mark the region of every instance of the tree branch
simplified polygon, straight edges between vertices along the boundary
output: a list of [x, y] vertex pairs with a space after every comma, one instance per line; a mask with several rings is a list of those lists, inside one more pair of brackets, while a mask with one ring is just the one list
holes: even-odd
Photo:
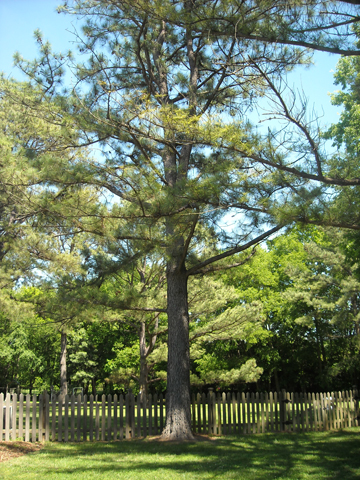
[[258, 244], [262, 241], [267, 238], [274, 233], [275, 233], [285, 226], [281, 225], [275, 227], [271, 229], [259, 236], [243, 245], [233, 248], [213, 257], [212, 257], [205, 261], [198, 264], [187, 271], [187, 277], [191, 275], [197, 274], [200, 270], [209, 265], [224, 258], [226, 258], [234, 254], [238, 253]]

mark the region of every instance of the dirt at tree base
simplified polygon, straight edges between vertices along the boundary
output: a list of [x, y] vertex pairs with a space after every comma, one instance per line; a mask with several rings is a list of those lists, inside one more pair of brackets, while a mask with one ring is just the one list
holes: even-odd
[[0, 463], [17, 457], [36, 452], [42, 449], [44, 445], [38, 442], [34, 443], [21, 441], [8, 441], [4, 442], [0, 442]]
[[195, 442], [212, 441], [216, 440], [221, 436], [217, 435], [197, 434], [193, 434], [193, 439], [185, 438], [182, 439], [180, 438], [173, 439], [161, 436], [161, 435], [158, 436], [146, 437], [147, 442], [148, 441], [168, 442], [175, 443], [186, 443]]

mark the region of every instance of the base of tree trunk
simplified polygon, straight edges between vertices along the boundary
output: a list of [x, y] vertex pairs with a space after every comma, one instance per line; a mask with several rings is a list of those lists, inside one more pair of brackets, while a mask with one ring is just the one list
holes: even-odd
[[177, 416], [174, 418], [168, 418], [167, 422], [163, 431], [162, 430], [161, 439], [168, 441], [194, 441], [195, 438], [185, 419], [180, 416], [180, 418], [176, 418]]
[[222, 437], [219, 435], [197, 434], [192, 434], [192, 438], [186, 438], [182, 440], [176, 439], [170, 439], [161, 435], [156, 436], [146, 437], [146, 440], [150, 442], [171, 442], [171, 441], [180, 443], [193, 442], [212, 442], [217, 440]]
[[179, 431], [169, 431], [165, 428], [160, 437], [160, 440], [165, 441], [172, 441], [181, 442], [192, 441], [196, 441], [196, 439], [192, 433], [193, 432]]

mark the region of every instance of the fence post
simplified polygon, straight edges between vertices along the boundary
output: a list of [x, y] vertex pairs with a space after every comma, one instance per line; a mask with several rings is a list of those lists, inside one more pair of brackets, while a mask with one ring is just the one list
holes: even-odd
[[116, 441], [118, 437], [118, 395], [116, 394], [115, 393], [113, 399], [114, 403], [113, 412], [114, 412], [113, 429], [113, 440]]
[[128, 439], [130, 438], [130, 428], [131, 430], [130, 421], [130, 407], [129, 409], [130, 403], [130, 396], [128, 392], [125, 396], [125, 417], [126, 427], [125, 434], [125, 438]]
[[32, 442], [36, 442], [36, 435], [37, 417], [37, 397], [35, 393], [33, 396], [32, 415]]
[[8, 393], [6, 394], [5, 403], [5, 417], [4, 421], [5, 427], [5, 441], [9, 441], [10, 437], [10, 412], [10, 394]]
[[209, 388], [209, 392], [208, 397], [209, 398], [208, 403], [208, 409], [209, 407], [208, 416], [208, 423], [209, 421], [208, 428], [208, 434], [210, 435], [215, 433], [216, 424], [215, 422], [215, 418], [214, 399], [214, 390], [213, 388]]
[[69, 396], [67, 393], [64, 398], [64, 442], [68, 442], [69, 436]]
[[11, 435], [12, 440], [15, 440], [16, 438], [17, 416], [17, 394], [15, 393], [13, 394], [12, 403], [12, 408], [11, 417], [12, 417], [11, 421], [10, 426], [12, 429], [12, 437]]
[[218, 393], [216, 398], [217, 406], [217, 432], [220, 436], [222, 434], [222, 430], [221, 411], [221, 400], [220, 393]]
[[355, 385], [353, 388], [354, 412], [355, 424], [355, 426], [360, 426], [360, 419], [359, 406], [360, 402], [359, 393]]
[[89, 409], [90, 407], [89, 418], [89, 441], [93, 441], [93, 416], [94, 400], [94, 396], [92, 393], [90, 396], [90, 404]]
[[88, 397], [85, 393], [85, 395], [82, 395], [83, 405], [83, 441], [87, 441], [88, 427], [87, 415], [88, 407]]
[[124, 399], [123, 394], [120, 394], [119, 401], [119, 414], [120, 412], [119, 421], [120, 422], [119, 429], [119, 438], [122, 442], [124, 434], [124, 432], [123, 434], [124, 419], [124, 409], [123, 411], [124, 405]]
[[63, 404], [63, 396], [61, 395], [59, 395], [58, 400], [58, 441], [61, 442], [62, 440], [62, 422]]
[[148, 395], [148, 409], [149, 427], [149, 436], [152, 436], [153, 434], [152, 424], [153, 420], [152, 409], [152, 396], [150, 392]]
[[158, 397], [156, 393], [155, 392], [153, 400], [154, 404], [154, 434], [157, 435], [158, 435]]
[[138, 394], [136, 403], [137, 405], [137, 437], [141, 438], [141, 404], [143, 396], [143, 395]]
[[50, 401], [50, 397], [46, 390], [45, 392], [44, 390], [44, 398], [45, 396], [44, 403], [45, 408], [44, 413], [44, 417], [45, 423], [44, 427], [45, 433], [45, 441], [49, 441], [50, 437], [50, 427], [49, 414], [50, 408], [49, 410]]
[[286, 411], [286, 402], [285, 404], [286, 398], [286, 392], [283, 388], [280, 395], [280, 405], [279, 403], [280, 411], [280, 431], [283, 432], [285, 431]]
[[4, 400], [4, 394], [2, 393], [0, 393], [0, 441], [3, 441], [3, 436], [4, 418], [4, 404], [3, 406]]
[[111, 428], [112, 410], [112, 398], [111, 394], [108, 394], [107, 401], [108, 405], [107, 406], [107, 440], [110, 441], [111, 441]]

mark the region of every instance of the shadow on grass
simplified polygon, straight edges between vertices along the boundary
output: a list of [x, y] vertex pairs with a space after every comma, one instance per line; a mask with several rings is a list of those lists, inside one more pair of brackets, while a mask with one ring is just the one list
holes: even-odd
[[151, 442], [144, 440], [104, 443], [58, 444], [49, 444], [38, 456], [48, 457], [42, 464], [44, 478], [52, 478], [52, 466], [66, 456], [67, 462], [62, 468], [59, 462], [55, 472], [68, 476], [81, 473], [86, 479], [87, 473], [99, 472], [99, 479], [108, 478], [126, 472], [128, 478], [150, 478], [151, 472], [165, 474], [170, 478], [186, 474], [187, 478], [228, 478], [262, 480], [269, 480], [274, 478], [291, 479], [311, 478], [333, 480], [337, 479], [356, 480], [360, 479], [360, 428], [351, 431], [299, 434], [287, 434], [222, 437], [212, 441], [180, 444], [160, 442]]

